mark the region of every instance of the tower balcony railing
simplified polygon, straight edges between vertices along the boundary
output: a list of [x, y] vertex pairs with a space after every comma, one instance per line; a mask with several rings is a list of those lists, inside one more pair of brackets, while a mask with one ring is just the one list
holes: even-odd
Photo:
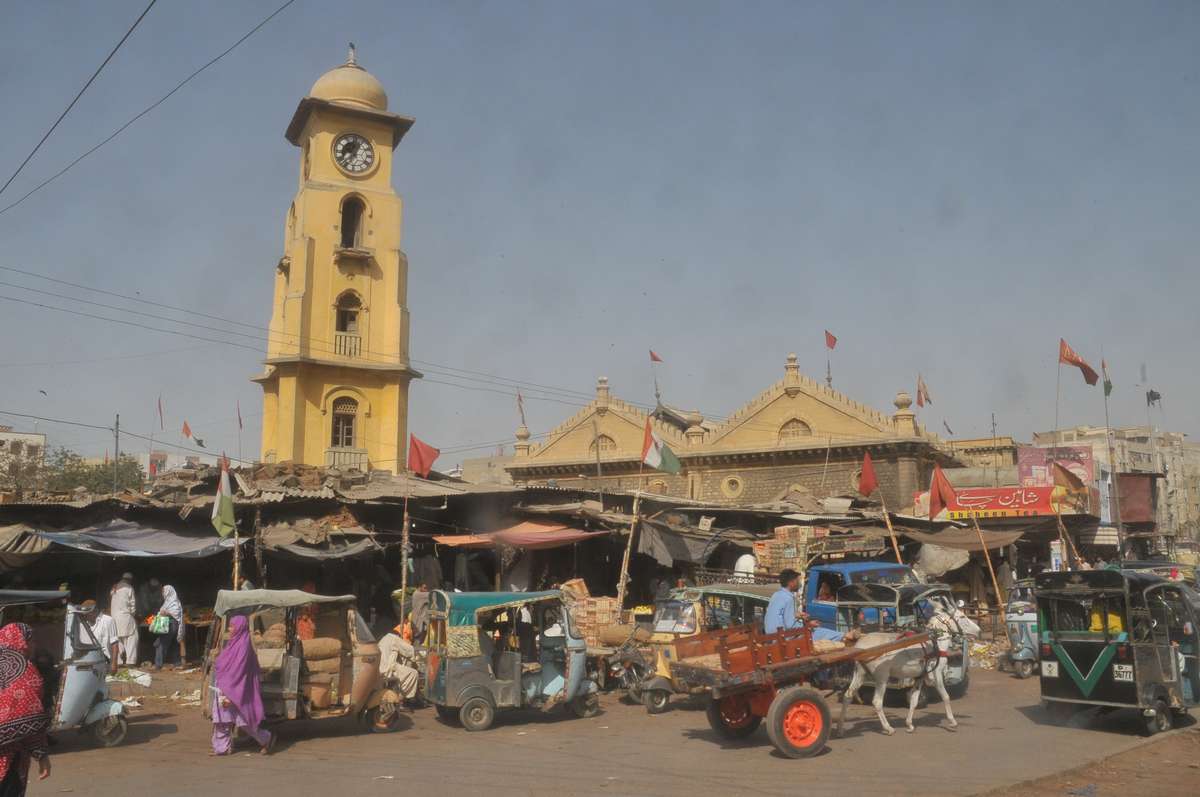
[[336, 332], [334, 339], [335, 346], [334, 348], [337, 355], [356, 358], [361, 356], [362, 349], [361, 336], [353, 333]]
[[366, 449], [336, 447], [326, 448], [325, 457], [325, 467], [344, 469], [356, 469], [362, 472], [368, 472], [368, 457]]

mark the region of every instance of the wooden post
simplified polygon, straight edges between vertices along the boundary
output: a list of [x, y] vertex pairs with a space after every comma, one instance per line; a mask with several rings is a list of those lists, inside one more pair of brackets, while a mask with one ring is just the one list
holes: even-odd
[[233, 565], [232, 570], [232, 589], [237, 591], [239, 587], [240, 555], [240, 539], [235, 519], [234, 536]]
[[635, 492], [635, 498], [633, 508], [633, 517], [630, 524], [629, 535], [623, 556], [617, 588], [617, 600], [618, 612], [622, 612], [626, 591], [626, 583], [634, 535], [638, 524], [638, 516], [640, 505], [640, 489]]
[[[1060, 539], [1064, 541], [1064, 554], [1067, 558], [1067, 569], [1077, 569], [1081, 561], [1078, 552], [1073, 543], [1062, 519], [1059, 510], [1055, 507], [1055, 513]], [[1071, 567], [1071, 558], [1073, 555], [1075, 562], [1075, 567]]]
[[891, 541], [897, 563], [903, 564], [896, 534], [888, 512], [882, 491], [880, 489], [880, 498], [882, 510]]
[[[995, 572], [991, 562], [990, 553], [980, 527], [976, 514], [972, 512], [972, 519], [980, 541], [991, 578], [996, 593], [998, 604], [998, 614], [1002, 615], [1006, 602], [1006, 595], [1001, 592]], [[1011, 639], [1008, 633], [1007, 623], [1001, 618], [1006, 637], [1011, 648]]]

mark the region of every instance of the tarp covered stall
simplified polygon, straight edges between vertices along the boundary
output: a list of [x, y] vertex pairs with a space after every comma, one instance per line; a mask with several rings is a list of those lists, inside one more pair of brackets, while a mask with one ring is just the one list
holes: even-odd
[[650, 519], [641, 519], [637, 552], [651, 556], [660, 564], [669, 567], [679, 563], [704, 565], [720, 543], [729, 543], [750, 551], [755, 537], [747, 532], [739, 529], [724, 529], [709, 531], [663, 523]]
[[457, 535], [434, 535], [433, 540], [440, 545], [461, 548], [489, 548], [499, 544], [527, 550], [537, 550], [561, 547], [594, 538], [611, 534], [608, 530], [588, 531], [556, 523], [539, 521], [526, 521], [499, 531], [481, 534]]
[[0, 526], [0, 569], [6, 570], [23, 567], [34, 561], [49, 547], [50, 543], [36, 534], [33, 528], [25, 524], [19, 523], [10, 525]]
[[[946, 528], [936, 532], [928, 532], [902, 527], [895, 527], [896, 535], [917, 542], [936, 545], [946, 548], [964, 551], [982, 551], [985, 547], [980, 543], [979, 534], [973, 529]], [[987, 549], [999, 549], [1015, 543], [1026, 533], [1027, 529], [1010, 531], [983, 531], [983, 536]], [[854, 533], [887, 538], [889, 531], [884, 527], [854, 526]]]
[[47, 542], [102, 555], [137, 557], [162, 557], [166, 556], [195, 558], [211, 556], [234, 548], [233, 538], [218, 538], [215, 533], [204, 535], [192, 535], [122, 519], [114, 519], [105, 523], [71, 530], [52, 531], [32, 530], [34, 535]]
[[261, 530], [261, 543], [264, 550], [271, 552], [278, 552], [309, 559], [333, 559], [354, 557], [381, 549], [372, 532], [362, 526], [330, 524], [319, 519], [302, 518], [292, 521], [282, 521], [264, 526]]

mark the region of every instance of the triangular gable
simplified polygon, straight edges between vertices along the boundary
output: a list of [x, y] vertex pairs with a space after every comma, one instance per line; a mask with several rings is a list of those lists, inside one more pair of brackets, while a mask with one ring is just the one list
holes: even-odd
[[[797, 372], [791, 378], [778, 381], [745, 404], [705, 437], [705, 445], [720, 448], [734, 448], [778, 445], [780, 431], [790, 420], [807, 427], [815, 440], [832, 435], [883, 437], [893, 436], [896, 432], [891, 418]], [[802, 443], [802, 437], [794, 443]]]
[[[529, 459], [560, 460], [589, 459], [596, 455], [591, 446], [596, 432], [613, 440], [616, 448], [601, 453], [601, 460], [640, 458], [645, 424], [648, 413], [640, 408], [616, 398], [596, 399], [551, 431], [544, 443], [531, 450]], [[683, 436], [672, 426], [653, 420], [652, 427], [666, 440], [676, 448], [682, 448], [685, 444]], [[593, 429], [592, 419], [597, 423]]]

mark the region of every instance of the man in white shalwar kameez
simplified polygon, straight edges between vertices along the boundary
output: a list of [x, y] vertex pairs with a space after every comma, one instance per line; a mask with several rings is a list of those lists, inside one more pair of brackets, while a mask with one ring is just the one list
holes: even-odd
[[137, 666], [139, 635], [136, 613], [136, 596], [132, 585], [133, 575], [126, 572], [114, 587], [111, 594], [110, 614], [116, 624], [117, 640], [119, 644], [119, 657], [113, 664], [114, 670], [118, 665]]

